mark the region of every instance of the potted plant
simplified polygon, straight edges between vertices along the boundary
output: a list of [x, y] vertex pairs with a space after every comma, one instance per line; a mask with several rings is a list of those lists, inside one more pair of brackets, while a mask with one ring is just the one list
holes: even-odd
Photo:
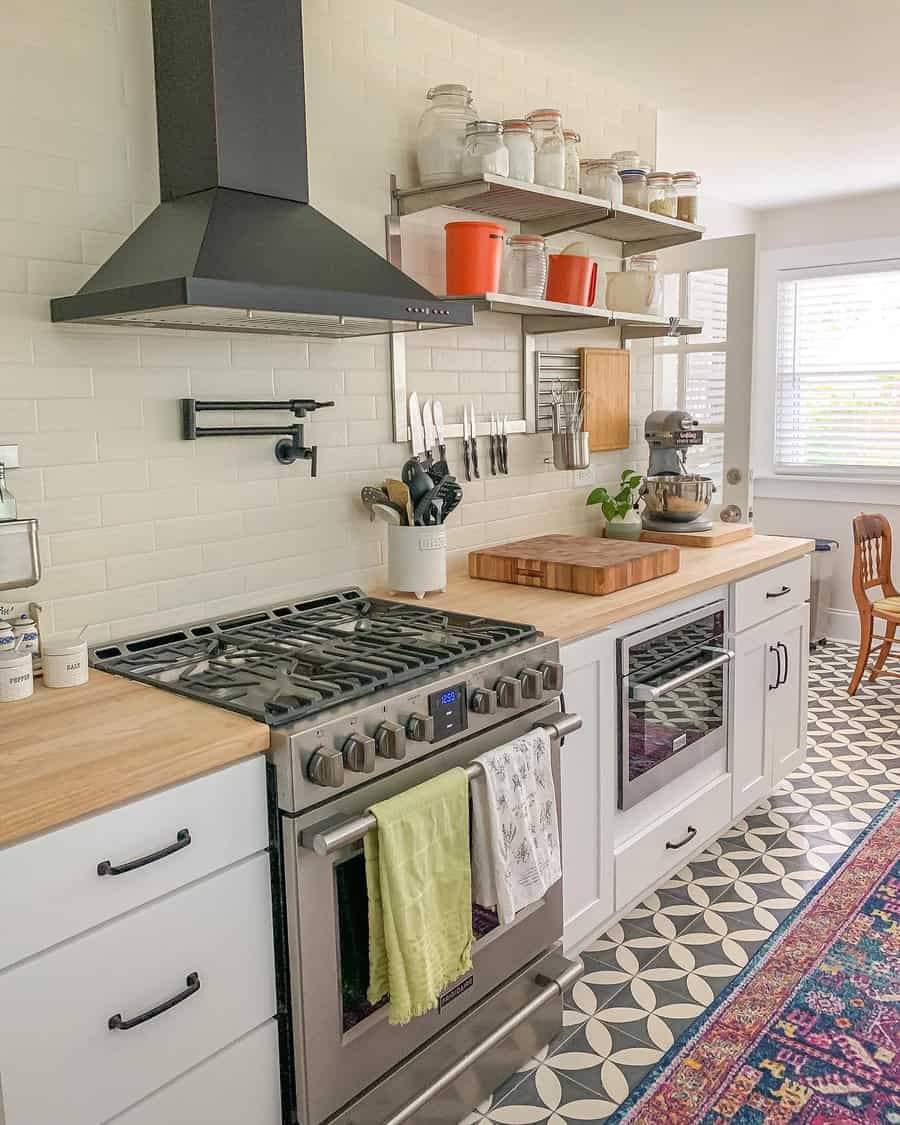
[[589, 505], [599, 504], [606, 521], [606, 537], [632, 540], [640, 539], [642, 527], [641, 519], [637, 511], [637, 489], [641, 486], [642, 476], [631, 469], [625, 469], [622, 473], [618, 492], [613, 495], [606, 488], [601, 486], [592, 490], [585, 502]]

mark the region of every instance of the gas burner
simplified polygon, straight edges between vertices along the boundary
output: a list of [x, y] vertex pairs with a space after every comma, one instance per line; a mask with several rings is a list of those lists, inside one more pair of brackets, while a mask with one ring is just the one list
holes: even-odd
[[104, 670], [163, 687], [189, 697], [237, 711], [274, 726], [286, 724], [371, 693], [435, 673], [455, 663], [527, 640], [537, 634], [533, 627], [362, 596], [359, 590], [347, 589], [305, 602], [268, 608], [234, 619], [202, 622], [181, 629], [102, 646], [92, 649], [91, 664]]

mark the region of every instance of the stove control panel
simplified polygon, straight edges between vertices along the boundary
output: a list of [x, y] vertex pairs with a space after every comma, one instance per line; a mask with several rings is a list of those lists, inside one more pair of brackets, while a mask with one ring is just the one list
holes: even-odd
[[456, 735], [467, 728], [467, 691], [465, 683], [459, 683], [445, 689], [431, 693], [428, 698], [430, 715], [433, 721], [434, 739], [439, 741]]

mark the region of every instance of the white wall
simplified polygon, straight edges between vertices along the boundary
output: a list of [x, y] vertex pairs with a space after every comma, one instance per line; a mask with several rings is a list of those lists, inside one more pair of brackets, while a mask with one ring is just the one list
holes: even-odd
[[[397, 473], [409, 450], [392, 442], [386, 339], [340, 343], [188, 333], [53, 327], [48, 320], [48, 296], [74, 291], [152, 208], [158, 196], [148, 0], [44, 0], [4, 5], [0, 71], [5, 108], [0, 114], [0, 442], [19, 443], [23, 467], [9, 476], [23, 516], [39, 517], [45, 576], [37, 588], [12, 596], [43, 603], [45, 631], [68, 631], [90, 622], [93, 641], [356, 581], [370, 588], [383, 578], [384, 529], [365, 518], [357, 499], [360, 486]], [[449, 80], [470, 82], [482, 116], [507, 117], [547, 104], [558, 106], [596, 152], [634, 146], [654, 154], [656, 111], [610, 79], [615, 60], [597, 53], [597, 76], [547, 66], [543, 57], [515, 52], [389, 0], [304, 0], [312, 201], [380, 251], [390, 172], [411, 183], [413, 134], [428, 85]], [[550, 529], [585, 530], [597, 527], [570, 475], [546, 470], [547, 437], [519, 437], [510, 442], [511, 477], [472, 483], [450, 529], [458, 563], [468, 547]], [[496, 317], [467, 330], [428, 333], [411, 353], [412, 381], [422, 392], [446, 399], [451, 419], [462, 399], [474, 398], [480, 413], [496, 407], [521, 412], [520, 326], [517, 319]], [[274, 461], [271, 439], [181, 441], [177, 400], [182, 396], [264, 398], [306, 395], [336, 398], [336, 408], [312, 419], [307, 436], [321, 447], [320, 478], [309, 480], [306, 466], [281, 467]], [[633, 408], [640, 418], [649, 409], [650, 371], [646, 361], [633, 374]], [[644, 455], [636, 451], [600, 460], [601, 480]], [[460, 449], [452, 442], [450, 460], [460, 466]]]

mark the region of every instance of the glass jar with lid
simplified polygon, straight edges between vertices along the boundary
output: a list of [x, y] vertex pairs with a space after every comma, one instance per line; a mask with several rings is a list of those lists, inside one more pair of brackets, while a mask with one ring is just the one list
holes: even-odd
[[565, 189], [565, 139], [563, 133], [561, 112], [554, 109], [540, 109], [529, 114], [526, 119], [532, 125], [535, 149], [535, 183], [543, 186], [560, 189]]
[[674, 174], [673, 178], [676, 197], [676, 216], [679, 220], [691, 223], [698, 223], [698, 189], [701, 181], [698, 175], [692, 171], [682, 171]]
[[501, 283], [501, 291], [506, 294], [537, 299], [543, 299], [545, 293], [548, 269], [548, 260], [545, 240], [541, 236], [519, 234], [507, 237]]
[[503, 138], [509, 154], [509, 178], [533, 184], [535, 172], [535, 153], [532, 127], [526, 119], [508, 119], [503, 122]]
[[479, 117], [472, 103], [472, 92], [463, 84], [445, 83], [429, 89], [426, 95], [431, 104], [422, 115], [417, 128], [416, 149], [420, 185], [435, 186], [462, 178], [462, 161], [467, 125]]
[[616, 163], [620, 171], [624, 169], [637, 169], [649, 173], [652, 169], [652, 165], [642, 159], [637, 150], [620, 150], [613, 153], [610, 159]]
[[500, 122], [478, 120], [467, 125], [462, 165], [463, 176], [477, 176], [487, 172], [506, 177], [509, 173], [509, 155], [503, 139], [503, 127]]
[[623, 187], [623, 203], [628, 206], [646, 210], [648, 205], [648, 196], [647, 173], [642, 169], [620, 169], [620, 176]]
[[648, 209], [654, 213], [670, 217], [676, 217], [676, 194], [672, 174], [658, 171], [650, 173], [647, 177], [648, 197]]
[[574, 130], [565, 129], [563, 132], [565, 144], [565, 190], [574, 193], [579, 193], [581, 189], [580, 176], [580, 155], [578, 147], [581, 141], [581, 136]]
[[633, 256], [628, 262], [625, 270], [607, 274], [606, 305], [610, 310], [655, 315], [662, 315], [663, 293], [662, 279], [658, 276], [656, 256], [653, 254]]
[[580, 162], [581, 172], [581, 189], [583, 194], [609, 201], [614, 208], [620, 206], [623, 201], [623, 186], [616, 162], [610, 159], [587, 159]]

